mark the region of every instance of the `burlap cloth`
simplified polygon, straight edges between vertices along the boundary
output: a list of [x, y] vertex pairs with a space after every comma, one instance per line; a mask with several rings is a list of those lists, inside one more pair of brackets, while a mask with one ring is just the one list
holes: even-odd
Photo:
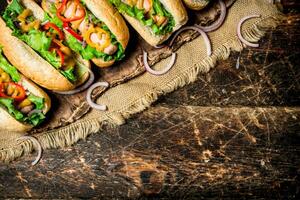
[[[34, 133], [29, 133], [38, 139], [44, 149], [49, 148], [55, 148], [67, 146], [87, 137], [91, 133], [101, 133], [101, 127], [105, 124], [121, 125], [133, 114], [142, 111], [148, 107], [162, 95], [166, 94], [194, 81], [199, 73], [205, 73], [215, 66], [217, 61], [228, 58], [230, 51], [241, 51], [243, 47], [236, 34], [236, 28], [241, 18], [248, 15], [257, 14], [261, 15], [261, 18], [251, 19], [244, 24], [242, 32], [246, 39], [253, 42], [257, 42], [268, 28], [275, 27], [281, 16], [276, 7], [267, 0], [237, 0], [230, 9], [225, 22], [219, 30], [208, 34], [212, 42], [213, 53], [211, 57], [206, 56], [206, 48], [202, 37], [188, 37], [185, 39], [183, 34], [179, 41], [191, 40], [177, 50], [177, 57], [176, 64], [170, 72], [163, 76], [154, 76], [148, 73], [145, 73], [127, 82], [111, 88], [102, 95], [96, 102], [107, 105], [109, 111], [101, 112], [94, 110], [89, 110], [82, 119], [77, 120], [66, 126], [46, 131]], [[34, 148], [32, 141], [17, 141], [17, 138], [28, 133], [8, 133], [0, 130], [0, 160], [6, 162], [10, 161], [18, 157], [31, 152]], [[171, 50], [161, 50], [157, 50], [155, 55], [160, 54], [166, 57], [171, 54]], [[153, 67], [158, 70], [170, 59], [165, 59]], [[141, 49], [136, 49], [137, 53], [141, 55]], [[55, 113], [55, 117], [59, 117], [60, 113]], [[196, 33], [189, 33], [190, 36]]]

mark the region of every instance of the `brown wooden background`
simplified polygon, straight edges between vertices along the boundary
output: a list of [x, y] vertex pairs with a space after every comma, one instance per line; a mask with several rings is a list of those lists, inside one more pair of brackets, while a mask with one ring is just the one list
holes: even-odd
[[288, 17], [276, 30], [269, 31], [261, 42], [261, 47], [256, 49], [250, 48], [243, 50], [239, 70], [235, 66], [239, 53], [233, 53], [228, 60], [220, 62], [216, 68], [206, 75], [199, 75], [198, 81], [162, 98], [145, 112], [136, 115], [125, 125], [115, 128], [106, 126], [101, 134], [95, 134], [74, 146], [61, 150], [46, 150], [39, 166], [31, 167], [30, 164], [35, 155], [24, 157], [8, 165], [0, 164], [0, 198], [93, 198], [114, 199], [123, 198], [154, 199], [158, 198], [167, 199], [237, 198], [242, 199], [257, 198], [280, 199], [293, 199], [299, 196], [300, 150], [300, 104], [299, 65], [300, 57], [299, 30], [300, 26], [299, 1], [293, 1], [284, 1], [284, 11]]

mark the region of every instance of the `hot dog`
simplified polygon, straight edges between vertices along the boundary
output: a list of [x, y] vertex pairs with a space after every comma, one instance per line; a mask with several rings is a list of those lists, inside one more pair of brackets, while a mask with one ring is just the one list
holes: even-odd
[[81, 56], [75, 55], [68, 46], [64, 35], [59, 26], [55, 24], [55, 20], [46, 15], [42, 8], [32, 0], [13, 0], [6, 8], [2, 14], [0, 20], [0, 30], [1, 32], [0, 43], [3, 47], [3, 52], [13, 65], [17, 67], [20, 72], [38, 84], [50, 90], [65, 91], [73, 89], [87, 80], [89, 76], [88, 69], [90, 67], [90, 63], [82, 59]]
[[[107, 67], [112, 65], [116, 61], [120, 60], [125, 56], [124, 52], [129, 40], [129, 32], [125, 22], [121, 16], [107, 0], [58, 0], [54, 1], [50, 0], [42, 0], [41, 7], [50, 15], [58, 19], [62, 23], [65, 30], [68, 34], [67, 41], [71, 48], [78, 53], [84, 58], [89, 60], [90, 58], [98, 67]], [[85, 43], [85, 48], [80, 44]]]
[[187, 22], [188, 18], [186, 11], [181, 1], [182, 0], [110, 0], [111, 3], [119, 10], [127, 20], [137, 31], [150, 45], [155, 46], [160, 44], [167, 40], [173, 32], [177, 30]]
[[8, 60], [4, 56], [2, 53], [2, 49], [0, 47], [0, 130], [14, 131], [19, 132], [27, 131], [43, 122], [45, 118], [45, 115], [49, 110], [51, 106], [51, 101], [48, 95], [36, 85], [20, 74], [17, 70], [17, 68], [10, 64]]

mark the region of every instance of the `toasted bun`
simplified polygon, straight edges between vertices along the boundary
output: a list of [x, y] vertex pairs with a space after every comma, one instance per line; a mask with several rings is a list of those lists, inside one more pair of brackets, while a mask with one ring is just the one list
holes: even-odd
[[[126, 14], [123, 15], [126, 19], [136, 30], [145, 40], [148, 43], [153, 46], [159, 45], [165, 41], [170, 37], [172, 33], [171, 33], [164, 35], [159, 36], [154, 34], [151, 29], [150, 27], [146, 27], [142, 24], [136, 19]], [[188, 16], [186, 11], [181, 1], [182, 0], [160, 0], [160, 1], [168, 12], [170, 12], [173, 17], [175, 21], [175, 25], [173, 29], [173, 32], [177, 30], [182, 26], [188, 21]]]
[[[12, 35], [12, 31], [8, 28], [2, 18], [0, 16], [0, 30], [1, 32], [0, 43], [3, 47], [3, 52], [13, 65], [15, 65], [21, 73], [38, 84], [50, 90], [61, 91], [65, 91], [73, 89], [78, 85], [85, 81], [88, 77], [88, 72], [77, 81], [79, 83], [73, 84], [49, 63], [40, 56], [32, 49], [26, 44], [22, 41]], [[24, 6], [32, 11], [34, 16], [39, 20], [43, 20], [44, 16], [44, 12], [34, 1], [30, 0], [21, 0], [21, 2]], [[90, 65], [88, 61], [84, 61], [87, 68], [90, 68]]]
[[[25, 124], [20, 122], [15, 119], [8, 113], [6, 109], [0, 106], [0, 130], [12, 131], [17, 132], [24, 132], [28, 131], [33, 128], [31, 125]], [[21, 85], [33, 94], [39, 97], [41, 97], [45, 99], [45, 106], [42, 113], [46, 114], [49, 110], [51, 106], [51, 101], [48, 95], [36, 85], [32, 82], [23, 76], [21, 76]]]
[[207, 6], [210, 1], [211, 0], [183, 0], [187, 7], [193, 10], [200, 10]]

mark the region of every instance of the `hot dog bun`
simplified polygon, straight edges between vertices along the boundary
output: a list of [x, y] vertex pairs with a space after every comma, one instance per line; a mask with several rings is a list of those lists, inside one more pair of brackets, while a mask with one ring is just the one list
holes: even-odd
[[[33, 126], [28, 124], [24, 124], [24, 123], [18, 121], [8, 113], [6, 109], [0, 106], [0, 130], [12, 131], [17, 132], [24, 132], [28, 131], [33, 128]], [[21, 76], [20, 84], [29, 91], [36, 96], [44, 98], [45, 101], [44, 106], [43, 113], [46, 114], [49, 110], [51, 106], [51, 101], [48, 95], [36, 85], [25, 77]]]
[[210, 1], [211, 0], [183, 0], [187, 7], [193, 10], [200, 10], [206, 7]]
[[[12, 35], [12, 30], [6, 26], [6, 24], [0, 16], [0, 30], [1, 32], [0, 43], [3, 47], [3, 51], [6, 57], [10, 60], [12, 64], [16, 66], [20, 72], [33, 81], [45, 88], [50, 90], [61, 91], [65, 91], [73, 89], [87, 80], [89, 75], [87, 68], [90, 68], [90, 63], [81, 59], [75, 59], [78, 67], [80, 67], [86, 71], [79, 79], [76, 83], [72, 83], [66, 78], [49, 63], [45, 60], [39, 55], [30, 47], [22, 41]], [[44, 12], [34, 1], [30, 0], [20, 0], [23, 6], [31, 10], [34, 16], [38, 19], [42, 21], [44, 17]]]
[[[106, 25], [122, 46], [125, 51], [126, 48], [130, 37], [128, 28], [125, 22], [122, 17], [110, 3], [109, 4], [107, 0], [85, 0], [85, 5], [88, 10], [97, 18], [102, 21]], [[91, 60], [99, 67], [108, 67], [114, 64], [115, 60], [106, 61], [100, 58], [95, 58]], [[43, 1], [41, 5], [44, 10], [48, 11], [51, 5], [51, 2], [47, 1]]]
[[[125, 22], [121, 16], [110, 3], [109, 4], [107, 0], [85, 0], [86, 6], [96, 17], [102, 21], [108, 26], [110, 30], [116, 37], [125, 50], [128, 43], [130, 37], [128, 28]], [[102, 59], [92, 59], [92, 60], [97, 66], [102, 67], [107, 67], [111, 66], [114, 62], [115, 61], [105, 61]]]
[[[165, 41], [170, 37], [172, 33], [171, 33], [164, 35], [155, 35], [152, 31], [150, 27], [146, 27], [136, 19], [126, 14], [123, 14], [126, 19], [142, 37], [143, 37], [146, 42], [153, 46], [157, 46]], [[173, 33], [177, 30], [182, 26], [188, 21], [188, 16], [186, 11], [181, 1], [182, 0], [160, 0], [160, 1], [166, 9], [173, 17], [175, 21], [175, 25], [173, 29]]]

